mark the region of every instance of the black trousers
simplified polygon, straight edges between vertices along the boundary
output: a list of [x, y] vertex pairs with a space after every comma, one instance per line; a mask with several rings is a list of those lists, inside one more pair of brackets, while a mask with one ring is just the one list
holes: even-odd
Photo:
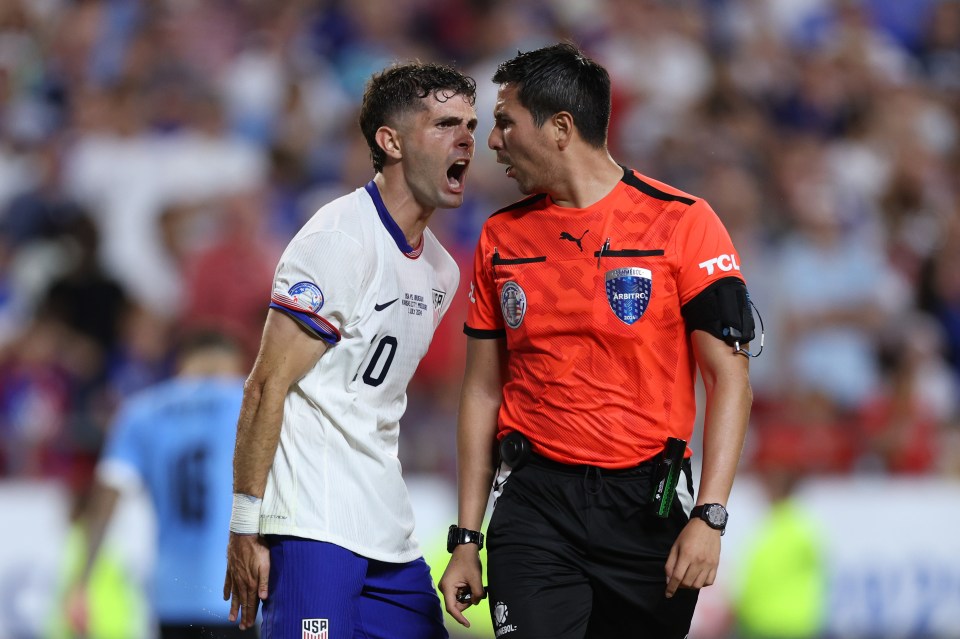
[[652, 461], [633, 469], [610, 471], [596, 468], [566, 466], [535, 456], [526, 465], [509, 475], [497, 500], [487, 532], [489, 603], [497, 639], [682, 639], [687, 636], [699, 591], [681, 588], [672, 598], [666, 598], [665, 564], [673, 543], [689, 519], [679, 496], [683, 494], [689, 508], [693, 503], [693, 481], [689, 461], [684, 463], [677, 495], [668, 518], [657, 517], [649, 508], [654, 470]]

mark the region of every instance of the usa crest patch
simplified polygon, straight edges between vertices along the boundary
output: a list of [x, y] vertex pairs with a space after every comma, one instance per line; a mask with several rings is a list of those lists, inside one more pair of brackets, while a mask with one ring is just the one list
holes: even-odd
[[328, 619], [302, 619], [302, 634], [301, 639], [328, 639], [329, 633], [329, 624]]
[[637, 267], [626, 267], [608, 271], [605, 276], [605, 286], [608, 303], [616, 316], [626, 324], [631, 325], [641, 318], [647, 308], [652, 290], [652, 272], [648, 269]]

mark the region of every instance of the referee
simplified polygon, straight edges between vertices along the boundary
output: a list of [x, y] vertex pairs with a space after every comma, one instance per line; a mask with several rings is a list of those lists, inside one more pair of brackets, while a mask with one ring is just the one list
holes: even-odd
[[[448, 532], [451, 560], [440, 583], [448, 613], [466, 626], [465, 608], [487, 594], [496, 636], [500, 639], [646, 637], [681, 639], [688, 633], [699, 589], [715, 582], [728, 499], [744, 439], [752, 397], [748, 375], [748, 343], [754, 332], [739, 256], [718, 217], [705, 201], [617, 164], [606, 149], [612, 90], [607, 71], [569, 44], [560, 44], [521, 54], [500, 65], [493, 79], [499, 88], [488, 144], [526, 198], [493, 214], [485, 223], [476, 249], [467, 322], [467, 361], [458, 421], [459, 520]], [[702, 472], [696, 492], [689, 459], [696, 409], [694, 386], [698, 368], [706, 388]], [[479, 530], [492, 485], [497, 499], [485, 538]], [[478, 547], [487, 542], [489, 590], [484, 593]], [[494, 457], [498, 439], [501, 463]]]

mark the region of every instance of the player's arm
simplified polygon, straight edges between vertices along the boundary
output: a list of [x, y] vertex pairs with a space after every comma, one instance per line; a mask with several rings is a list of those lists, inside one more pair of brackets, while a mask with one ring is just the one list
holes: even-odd
[[92, 488], [86, 506], [80, 514], [79, 519], [85, 551], [81, 571], [76, 581], [68, 588], [65, 602], [67, 619], [73, 631], [79, 635], [86, 635], [88, 622], [87, 591], [89, 579], [120, 496], [120, 491], [98, 479], [96, 479]]
[[[467, 337], [466, 368], [461, 392], [457, 433], [458, 487], [458, 526], [477, 531], [481, 530], [495, 469], [494, 449], [499, 409], [502, 402], [502, 380], [501, 371], [506, 357], [504, 339], [482, 339]], [[456, 597], [458, 589], [469, 589], [474, 604], [483, 597], [482, 574], [477, 544], [463, 544], [455, 548], [439, 585], [448, 612], [462, 625], [469, 627], [469, 622], [461, 612], [471, 604], [457, 602]]]
[[[234, 490], [237, 500], [248, 500], [255, 505], [263, 497], [268, 474], [279, 443], [284, 401], [289, 389], [311, 369], [326, 350], [327, 344], [303, 329], [295, 319], [283, 312], [271, 309], [268, 313], [259, 352], [252, 370], [245, 383], [234, 454]], [[260, 599], [266, 599], [269, 570], [269, 553], [257, 533], [239, 534], [231, 531], [228, 553], [228, 565], [224, 588], [224, 599], [231, 599], [230, 620], [235, 622], [241, 609], [240, 629], [254, 626]]]
[[[729, 497], [744, 441], [752, 399], [748, 370], [748, 357], [735, 352], [731, 346], [715, 336], [702, 330], [694, 330], [691, 335], [694, 355], [703, 378], [706, 394], [701, 477], [697, 494], [697, 504], [718, 503], [725, 506]], [[719, 562], [721, 532], [710, 527], [701, 519], [693, 518], [683, 530], [671, 550], [666, 566], [668, 597], [672, 596], [678, 587], [700, 588], [714, 583]]]

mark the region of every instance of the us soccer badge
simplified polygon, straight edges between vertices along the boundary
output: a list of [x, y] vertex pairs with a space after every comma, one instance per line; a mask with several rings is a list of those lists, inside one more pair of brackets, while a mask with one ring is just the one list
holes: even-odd
[[515, 281], [508, 281], [504, 285], [501, 291], [500, 300], [502, 313], [506, 325], [512, 329], [518, 328], [521, 324], [527, 308], [527, 302], [525, 293], [521, 287]]
[[624, 267], [605, 272], [605, 286], [608, 303], [616, 316], [626, 324], [631, 325], [641, 318], [647, 308], [652, 288], [652, 272], [648, 269], [637, 267]]
[[302, 632], [301, 639], [329, 639], [329, 623], [328, 619], [302, 619]]

